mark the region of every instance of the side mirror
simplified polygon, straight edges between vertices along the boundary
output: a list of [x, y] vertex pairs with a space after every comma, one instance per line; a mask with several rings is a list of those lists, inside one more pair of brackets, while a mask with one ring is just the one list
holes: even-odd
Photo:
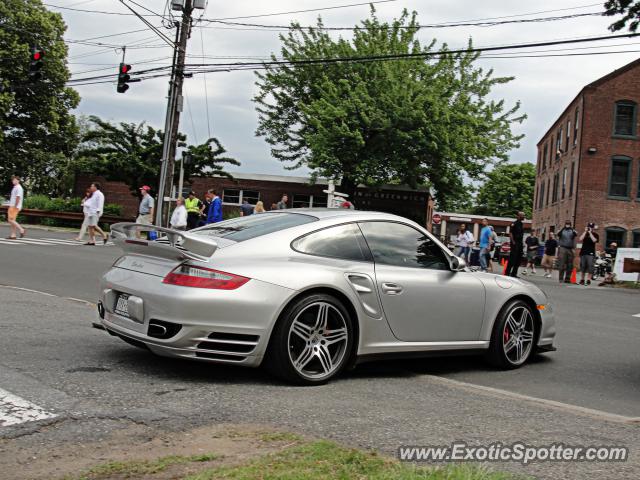
[[467, 265], [466, 261], [463, 259], [457, 256], [452, 256], [450, 260], [450, 264], [452, 272], [453, 271], [462, 271], [466, 269]]

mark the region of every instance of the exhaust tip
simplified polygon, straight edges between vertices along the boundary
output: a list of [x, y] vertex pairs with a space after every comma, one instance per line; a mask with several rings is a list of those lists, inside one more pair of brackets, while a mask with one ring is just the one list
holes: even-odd
[[167, 339], [171, 338], [177, 334], [181, 330], [182, 326], [171, 322], [156, 320], [152, 319], [149, 324], [147, 334], [149, 337], [161, 339]]

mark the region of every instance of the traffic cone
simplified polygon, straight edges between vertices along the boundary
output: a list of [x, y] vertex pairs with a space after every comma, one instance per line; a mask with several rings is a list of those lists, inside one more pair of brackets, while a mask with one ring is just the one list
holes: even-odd
[[577, 272], [575, 267], [572, 271], [571, 279], [570, 280], [572, 284], [576, 284], [577, 282]]
[[502, 261], [503, 265], [503, 270], [502, 275], [506, 275], [507, 271], [507, 266], [508, 266], [507, 262], [503, 259]]

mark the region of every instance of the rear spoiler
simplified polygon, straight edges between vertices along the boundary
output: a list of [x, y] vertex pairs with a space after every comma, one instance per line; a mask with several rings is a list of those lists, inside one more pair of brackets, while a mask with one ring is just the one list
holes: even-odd
[[[176, 260], [190, 259], [207, 262], [218, 248], [217, 243], [203, 236], [194, 235], [186, 232], [150, 225], [136, 223], [124, 222], [111, 225], [111, 235], [113, 242], [125, 252]], [[167, 236], [154, 241], [138, 237], [138, 233], [151, 232], [151, 230]]]

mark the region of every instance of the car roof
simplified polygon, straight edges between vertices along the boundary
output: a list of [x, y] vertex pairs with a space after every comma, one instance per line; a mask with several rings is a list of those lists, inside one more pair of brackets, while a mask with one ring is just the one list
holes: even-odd
[[336, 217], [363, 216], [371, 216], [393, 218], [402, 218], [395, 215], [383, 212], [358, 210], [339, 208], [290, 208], [292, 209], [276, 210], [264, 213], [295, 213], [311, 215], [321, 219]]

